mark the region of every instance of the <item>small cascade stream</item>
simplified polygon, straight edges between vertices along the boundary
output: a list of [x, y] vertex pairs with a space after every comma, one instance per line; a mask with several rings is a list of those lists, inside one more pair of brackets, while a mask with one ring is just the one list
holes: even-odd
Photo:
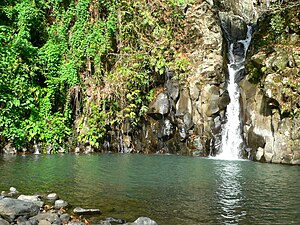
[[229, 62], [227, 66], [229, 75], [228, 85], [227, 89], [230, 97], [230, 102], [227, 108], [226, 116], [227, 120], [223, 127], [222, 132], [222, 139], [220, 153], [216, 158], [231, 160], [235, 160], [240, 158], [241, 151], [243, 143], [242, 132], [241, 120], [240, 93], [240, 89], [238, 83], [243, 73], [246, 54], [251, 41], [251, 35], [252, 31], [251, 26], [248, 26], [247, 36], [245, 40], [239, 40], [235, 42], [229, 43], [228, 58]]
[[36, 140], [34, 140], [34, 146], [33, 146], [35, 151], [34, 152], [35, 156], [36, 155], [40, 154], [40, 147], [38, 143], [37, 144]]

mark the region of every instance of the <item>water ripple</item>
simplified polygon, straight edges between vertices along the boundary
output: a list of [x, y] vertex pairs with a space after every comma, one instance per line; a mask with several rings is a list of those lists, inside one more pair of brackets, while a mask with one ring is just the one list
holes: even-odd
[[[299, 212], [300, 206], [299, 192], [300, 188], [300, 168], [287, 166], [255, 163], [247, 161], [229, 161], [184, 157], [155, 155], [151, 156], [107, 154], [100, 155], [81, 155], [47, 156], [41, 155], [0, 159], [0, 190], [7, 190], [10, 186], [14, 186], [22, 192], [26, 194], [49, 191], [55, 191], [74, 206], [89, 207], [99, 207], [103, 212], [102, 217], [112, 216], [126, 219], [130, 221], [142, 215], [152, 217], [161, 225], [171, 225], [232, 224], [300, 224]], [[95, 223], [100, 218], [94, 218]]]

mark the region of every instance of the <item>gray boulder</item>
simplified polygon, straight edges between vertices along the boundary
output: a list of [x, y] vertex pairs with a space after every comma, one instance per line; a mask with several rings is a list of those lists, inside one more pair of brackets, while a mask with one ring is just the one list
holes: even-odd
[[61, 215], [60, 214], [60, 219], [62, 223], [65, 223], [70, 220], [70, 215], [66, 213], [65, 213]]
[[166, 93], [160, 93], [152, 103], [150, 104], [149, 109], [147, 114], [153, 118], [156, 119], [160, 119], [167, 115], [170, 111], [169, 97], [168, 96]]
[[54, 209], [58, 209], [63, 208], [68, 206], [68, 203], [66, 201], [62, 200], [56, 200], [55, 203], [54, 207], [56, 208]]
[[57, 194], [55, 193], [51, 193], [47, 195], [47, 199], [51, 201], [54, 201], [58, 199], [59, 198]]
[[20, 195], [17, 199], [28, 202], [34, 203], [40, 207], [42, 207], [44, 204], [45, 203], [41, 201], [40, 196], [36, 195]]
[[40, 221], [39, 221], [38, 225], [51, 225], [51, 222], [50, 222], [46, 220], [42, 220]]
[[29, 220], [32, 221], [36, 220], [40, 222], [43, 221], [47, 221], [51, 223], [58, 222], [62, 223], [61, 222], [61, 220], [58, 215], [59, 214], [53, 213], [47, 212], [49, 213], [41, 213], [37, 215], [30, 218]]
[[1, 218], [0, 219], [0, 225], [9, 225], [9, 222]]
[[11, 198], [5, 198], [0, 200], [0, 215], [5, 219], [10, 222], [13, 222], [14, 219], [19, 216], [24, 216], [29, 217], [37, 215], [39, 212], [40, 207], [37, 205], [33, 203]]

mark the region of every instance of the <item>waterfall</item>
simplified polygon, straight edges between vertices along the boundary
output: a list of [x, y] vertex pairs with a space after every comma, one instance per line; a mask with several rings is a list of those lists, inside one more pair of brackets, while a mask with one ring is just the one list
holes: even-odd
[[34, 147], [33, 145], [35, 152], [33, 153], [37, 155], [38, 154], [40, 154], [40, 149], [39, 145], [36, 141], [35, 139], [34, 142]]
[[227, 120], [223, 127], [222, 133], [221, 152], [216, 158], [232, 160], [239, 159], [243, 143], [242, 132], [241, 119], [240, 94], [240, 89], [238, 83], [241, 77], [241, 72], [243, 75], [244, 69], [244, 65], [245, 61], [246, 53], [250, 44], [251, 38], [251, 26], [248, 26], [247, 36], [245, 40], [240, 40], [233, 42], [229, 43], [228, 58], [229, 62], [227, 66], [229, 75], [228, 85], [227, 89], [230, 97], [230, 102], [227, 108], [226, 116]]

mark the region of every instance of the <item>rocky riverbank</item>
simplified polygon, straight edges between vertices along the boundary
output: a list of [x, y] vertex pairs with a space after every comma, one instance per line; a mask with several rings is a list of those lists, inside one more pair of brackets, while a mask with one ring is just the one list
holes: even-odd
[[[87, 209], [79, 207], [70, 207], [67, 201], [60, 199], [56, 193], [29, 195], [20, 194], [14, 187], [11, 187], [9, 192], [2, 191], [0, 198], [0, 225], [18, 224], [19, 225], [63, 225], [90, 225], [91, 223], [88, 219], [88, 215], [101, 214], [101, 209]], [[122, 219], [116, 219], [110, 217], [92, 224], [107, 225], [117, 224], [136, 225], [157, 225], [156, 222], [147, 217], [139, 217], [133, 222], [128, 222]]]

